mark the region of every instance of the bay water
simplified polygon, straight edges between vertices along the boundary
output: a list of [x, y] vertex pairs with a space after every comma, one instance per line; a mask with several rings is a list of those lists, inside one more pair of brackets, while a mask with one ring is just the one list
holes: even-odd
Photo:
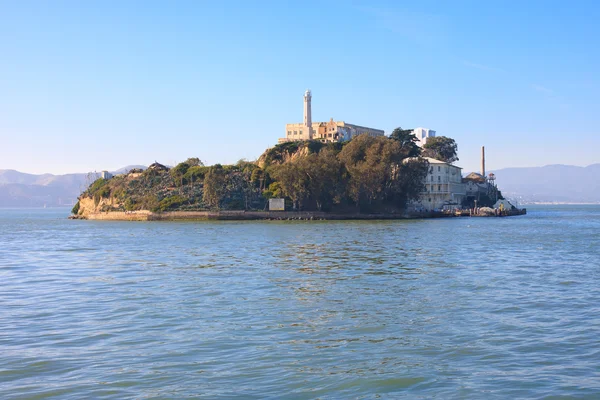
[[486, 398], [600, 398], [600, 206], [531, 206], [526, 216], [503, 218], [462, 218], [398, 221], [329, 222], [325, 221], [201, 222], [122, 222], [66, 220], [68, 210], [0, 210], [0, 399], [71, 399], [288, 398], [293, 399], [382, 398], [441, 399]]

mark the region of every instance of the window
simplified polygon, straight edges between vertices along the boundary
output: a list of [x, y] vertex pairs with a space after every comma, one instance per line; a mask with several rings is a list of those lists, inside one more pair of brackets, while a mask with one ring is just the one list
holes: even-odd
[[438, 182], [441, 182], [441, 176], [438, 176]]
[[431, 179], [432, 183], [434, 181], [434, 177], [432, 174]]
[[292, 131], [288, 131], [287, 133], [288, 137], [290, 135], [292, 135]]
[[438, 172], [442, 169], [440, 168], [442, 167], [438, 166]]
[[296, 135], [297, 135], [297, 131], [294, 131], [293, 134]]
[[331, 132], [330, 134], [329, 132], [328, 137], [331, 138], [332, 136]]
[[438, 191], [441, 191], [441, 185], [438, 185]]

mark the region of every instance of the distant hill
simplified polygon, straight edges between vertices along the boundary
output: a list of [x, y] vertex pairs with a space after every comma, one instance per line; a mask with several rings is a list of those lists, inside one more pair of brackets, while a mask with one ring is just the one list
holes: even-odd
[[[40, 175], [23, 173], [15, 170], [0, 170], [0, 207], [43, 207], [72, 206], [81, 192], [87, 188], [99, 175], [99, 173], [78, 173], [61, 175], [45, 174]], [[112, 172], [114, 174], [126, 172], [133, 168], [146, 168], [143, 166], [131, 165]]]
[[[518, 199], [520, 203], [531, 202], [600, 202], [600, 164], [595, 164], [585, 167], [565, 165], [550, 165], [542, 167], [536, 167], [508, 168], [490, 171], [495, 173], [498, 186], [507, 198]], [[80, 193], [84, 190], [97, 178], [99, 174], [89, 173], [80, 173], [60, 175], [44, 174], [39, 175], [23, 173], [13, 170], [0, 170], [0, 207], [43, 207], [70, 206], [74, 204]], [[146, 168], [139, 165], [131, 165], [112, 172], [116, 174], [126, 172], [133, 168]]]
[[540, 167], [509, 168], [490, 171], [496, 175], [496, 181], [500, 189], [506, 197], [518, 199], [522, 202], [590, 202], [595, 203], [600, 201], [600, 164], [593, 164], [586, 167], [582, 167], [566, 165], [551, 165]]

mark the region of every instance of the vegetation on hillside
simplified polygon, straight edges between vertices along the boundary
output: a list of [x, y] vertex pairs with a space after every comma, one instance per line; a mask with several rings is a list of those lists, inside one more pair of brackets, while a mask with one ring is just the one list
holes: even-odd
[[451, 163], [459, 160], [457, 154], [458, 150], [455, 140], [444, 136], [437, 136], [435, 137], [429, 137], [423, 147], [422, 155], [425, 157], [429, 157], [446, 162]]
[[234, 165], [222, 165], [204, 166], [198, 158], [191, 158], [169, 169], [159, 164], [154, 164], [144, 171], [119, 175], [109, 180], [97, 179], [81, 196], [94, 199], [94, 204], [104, 211], [115, 210], [127, 211], [146, 210], [157, 212], [177, 210], [261, 210], [266, 209], [269, 197], [284, 197], [292, 210], [303, 210], [381, 212], [393, 212], [403, 210], [409, 200], [418, 198], [428, 169], [428, 162], [419, 158], [420, 150], [412, 133], [398, 128], [390, 138], [360, 135], [348, 142], [324, 144], [318, 141], [290, 142], [277, 145], [269, 149], [255, 162], [240, 161]]

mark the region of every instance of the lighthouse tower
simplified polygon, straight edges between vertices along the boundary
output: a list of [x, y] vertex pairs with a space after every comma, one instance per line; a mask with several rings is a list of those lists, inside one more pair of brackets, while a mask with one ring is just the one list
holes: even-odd
[[312, 139], [313, 135], [312, 128], [311, 103], [311, 90], [306, 90], [304, 97], [304, 118], [303, 123], [306, 128], [305, 131], [307, 135], [306, 139]]

